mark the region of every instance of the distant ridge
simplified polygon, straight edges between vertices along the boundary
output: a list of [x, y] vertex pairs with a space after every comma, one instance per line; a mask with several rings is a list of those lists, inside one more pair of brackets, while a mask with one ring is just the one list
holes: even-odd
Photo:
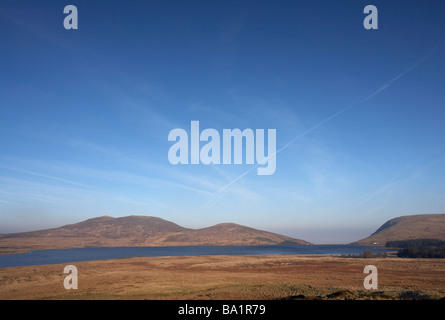
[[368, 237], [353, 243], [362, 245], [377, 244], [383, 245], [388, 241], [418, 239], [434, 239], [445, 240], [445, 214], [421, 214], [417, 215], [402, 216], [388, 220], [372, 234]]
[[309, 242], [232, 223], [223, 223], [200, 229], [185, 228], [174, 223], [158, 217], [144, 216], [130, 216], [117, 218], [103, 216], [76, 223], [50, 229], [29, 232], [6, 234], [0, 234], [0, 253], [4, 253], [30, 250], [91, 247], [141, 246], [170, 246], [193, 245], [257, 245], [286, 243], [303, 244], [310, 244]]

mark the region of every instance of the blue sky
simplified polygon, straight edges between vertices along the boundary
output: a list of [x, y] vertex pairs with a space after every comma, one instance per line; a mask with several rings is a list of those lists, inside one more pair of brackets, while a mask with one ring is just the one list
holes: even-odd
[[[301, 238], [316, 243], [345, 243], [366, 237], [387, 220], [402, 215], [445, 212], [445, 42], [444, 1], [228, 1], [68, 1], [3, 1], [0, 5], [0, 233], [18, 232], [58, 226], [104, 215], [114, 216], [141, 215], [157, 216], [191, 228], [205, 227], [222, 222], [233, 222]], [[172, 144], [167, 138], [171, 129], [182, 128], [190, 133], [190, 121], [199, 120], [201, 129], [277, 129], [277, 154], [275, 174], [259, 177], [250, 165], [170, 165], [167, 152]], [[69, 4], [76, 5], [79, 13], [79, 30], [65, 30], [63, 8]], [[378, 7], [378, 30], [365, 30], [363, 9], [368, 3]]]

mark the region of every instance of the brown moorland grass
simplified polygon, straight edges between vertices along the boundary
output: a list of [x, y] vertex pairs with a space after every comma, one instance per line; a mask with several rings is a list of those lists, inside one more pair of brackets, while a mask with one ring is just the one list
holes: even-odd
[[[78, 290], [65, 290], [62, 282], [66, 276], [63, 271], [65, 264], [8, 268], [0, 269], [0, 299], [133, 299], [148, 299], [152, 300], [165, 299], [197, 300], [206, 299], [372, 299], [405, 299], [418, 298], [437, 299], [445, 297], [445, 264], [443, 259], [360, 258], [345, 258], [337, 256], [271, 255], [261, 256], [216, 256], [133, 258], [72, 263], [78, 268], [79, 286]], [[370, 263], [378, 268], [378, 280], [379, 288], [375, 290], [365, 290], [362, 283], [366, 275], [363, 271], [364, 267]]]

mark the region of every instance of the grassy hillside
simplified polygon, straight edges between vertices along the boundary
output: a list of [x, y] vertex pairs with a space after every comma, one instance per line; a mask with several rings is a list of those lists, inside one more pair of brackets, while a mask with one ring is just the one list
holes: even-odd
[[434, 239], [445, 240], [445, 214], [422, 214], [418, 215], [413, 215], [397, 217], [386, 222], [372, 234], [368, 237], [355, 242], [357, 244], [367, 245], [376, 243], [382, 245], [389, 241], [419, 239]]

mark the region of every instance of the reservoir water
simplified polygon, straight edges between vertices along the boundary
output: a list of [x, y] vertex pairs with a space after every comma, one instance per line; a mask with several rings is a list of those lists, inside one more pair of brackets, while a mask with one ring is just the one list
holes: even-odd
[[255, 246], [178, 246], [156, 247], [107, 247], [85, 248], [42, 250], [31, 251], [27, 253], [17, 254], [0, 255], [0, 268], [24, 266], [57, 264], [62, 263], [72, 263], [86, 261], [102, 260], [135, 257], [189, 256], [212, 255], [254, 255], [277, 254], [295, 254], [334, 255], [359, 254], [366, 250], [370, 250], [374, 253], [394, 251], [387, 248], [382, 247], [351, 245], [259, 245]]

